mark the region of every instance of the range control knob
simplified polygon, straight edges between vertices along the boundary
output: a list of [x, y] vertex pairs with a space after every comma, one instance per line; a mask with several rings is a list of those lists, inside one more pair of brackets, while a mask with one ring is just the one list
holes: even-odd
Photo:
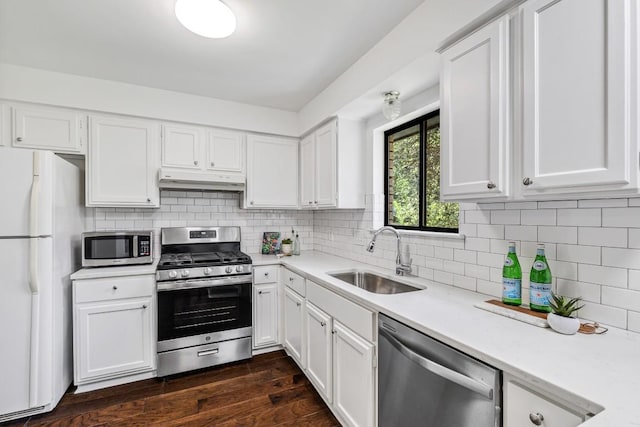
[[241, 272], [243, 271], [243, 266], [239, 265], [240, 266], [236, 266], [235, 271], [240, 273]]
[[176, 278], [178, 274], [177, 271], [173, 270], [171, 271], [169, 271], [168, 276], [169, 274], [169, 278], [174, 279]]
[[233, 271], [233, 267], [229, 266], [227, 268], [226, 266], [225, 272], [228, 273], [232, 273]]
[[207, 276], [212, 274], [213, 270], [211, 267], [205, 267], [203, 271], [204, 274], [207, 275]]
[[188, 277], [190, 273], [189, 274], [189, 270], [183, 269], [180, 273], [181, 277]]

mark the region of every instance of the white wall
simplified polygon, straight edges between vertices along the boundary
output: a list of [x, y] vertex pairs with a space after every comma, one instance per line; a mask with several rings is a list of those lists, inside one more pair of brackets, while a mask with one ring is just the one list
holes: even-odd
[[298, 137], [297, 113], [187, 94], [106, 80], [48, 71], [8, 64], [0, 63], [0, 98], [127, 115], [229, 128]]

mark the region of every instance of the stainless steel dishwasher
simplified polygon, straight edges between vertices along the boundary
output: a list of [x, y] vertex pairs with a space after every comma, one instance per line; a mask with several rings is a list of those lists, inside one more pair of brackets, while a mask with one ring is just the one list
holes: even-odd
[[378, 331], [379, 363], [378, 399], [379, 427], [501, 427], [501, 378], [500, 371], [419, 332], [387, 316], [380, 314]]

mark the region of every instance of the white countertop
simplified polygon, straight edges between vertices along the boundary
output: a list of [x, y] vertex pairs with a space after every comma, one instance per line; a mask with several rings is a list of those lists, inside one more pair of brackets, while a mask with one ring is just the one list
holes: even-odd
[[612, 328], [604, 335], [591, 335], [579, 334], [568, 336], [475, 308], [474, 304], [490, 297], [435, 283], [415, 277], [394, 278], [426, 289], [420, 291], [393, 295], [374, 294], [345, 283], [325, 273], [353, 268], [364, 269], [393, 277], [393, 272], [362, 263], [317, 252], [303, 252], [302, 256], [289, 256], [278, 259], [274, 256], [252, 255], [254, 266], [273, 264], [281, 264], [334, 291], [374, 310], [388, 315], [452, 346], [591, 412], [598, 414], [582, 425], [590, 427], [640, 426], [640, 334]]
[[159, 259], [155, 259], [152, 264], [147, 264], [123, 266], [97, 267], [83, 268], [77, 271], [70, 276], [71, 280], [88, 279], [92, 279], [112, 277], [132, 276], [152, 274], [155, 275], [156, 270]]

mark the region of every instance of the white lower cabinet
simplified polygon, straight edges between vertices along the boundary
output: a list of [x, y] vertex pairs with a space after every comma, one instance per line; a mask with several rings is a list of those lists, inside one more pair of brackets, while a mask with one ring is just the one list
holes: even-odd
[[307, 375], [321, 395], [323, 395], [330, 403], [332, 400], [332, 340], [333, 322], [331, 317], [308, 301], [306, 303], [306, 333]]
[[284, 305], [283, 309], [284, 323], [284, 332], [283, 343], [285, 348], [288, 352], [298, 363], [301, 367], [305, 368], [305, 362], [303, 356], [304, 309], [304, 298], [288, 287], [284, 287]]
[[279, 341], [278, 336], [279, 311], [278, 294], [278, 283], [270, 283], [268, 284], [254, 285], [253, 292], [254, 322], [253, 338], [254, 340], [254, 348], [277, 345]]
[[567, 403], [560, 403], [546, 392], [542, 391], [536, 391], [505, 373], [503, 380], [503, 427], [517, 427], [538, 425], [548, 427], [573, 427], [582, 424], [589, 416], [587, 412]]
[[74, 280], [73, 285], [73, 297], [74, 303], [73, 318], [74, 364], [74, 383], [80, 392], [141, 379], [133, 375], [144, 373], [151, 373], [156, 369], [155, 302], [155, 279], [153, 275], [109, 278]]

